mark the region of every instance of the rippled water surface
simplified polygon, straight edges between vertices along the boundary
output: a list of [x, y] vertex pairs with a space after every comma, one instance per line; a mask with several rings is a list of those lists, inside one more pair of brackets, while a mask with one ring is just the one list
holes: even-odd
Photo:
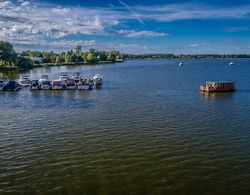
[[[103, 88], [87, 92], [77, 91], [36, 91], [30, 92], [28, 88], [17, 92], [0, 92], [0, 193], [11, 192], [27, 193], [82, 194], [166, 194], [170, 193], [187, 194], [245, 194], [250, 193], [250, 66], [250, 60], [234, 60], [235, 65], [230, 67], [227, 60], [186, 60], [183, 67], [178, 66], [179, 60], [169, 60], [143, 61], [138, 60], [111, 65], [40, 68], [23, 74], [36, 78], [43, 74], [48, 74], [51, 78], [55, 78], [63, 71], [71, 72], [80, 71], [85, 74], [102, 73], [104, 80]], [[199, 85], [206, 80], [232, 80], [236, 82], [237, 88], [236, 93], [207, 95], [199, 93]], [[16, 79], [19, 75], [13, 73], [7, 75]]]

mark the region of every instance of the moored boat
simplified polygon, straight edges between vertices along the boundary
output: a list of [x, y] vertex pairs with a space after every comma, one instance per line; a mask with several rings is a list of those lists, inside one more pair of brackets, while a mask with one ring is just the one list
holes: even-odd
[[42, 75], [39, 79], [39, 81], [40, 83], [44, 81], [48, 81], [49, 79], [48, 75]]
[[13, 80], [12, 80], [8, 81], [8, 83], [3, 87], [3, 91], [17, 91], [21, 89], [21, 87], [19, 83]]
[[69, 76], [67, 72], [62, 72], [59, 77], [59, 81], [60, 80], [66, 83], [66, 82], [69, 78]]
[[77, 87], [79, 90], [92, 90], [93, 88], [93, 83], [92, 83], [90, 78], [89, 77], [85, 77], [83, 78], [78, 82]]
[[93, 81], [94, 85], [99, 86], [101, 86], [103, 84], [102, 80], [102, 76], [99, 74], [95, 74], [93, 78]]
[[234, 65], [234, 63], [232, 62], [230, 62], [229, 65], [230, 66]]
[[78, 83], [80, 81], [81, 77], [80, 75], [82, 74], [79, 72], [74, 72], [72, 78], [75, 82], [76, 83]]
[[45, 90], [50, 90], [51, 88], [51, 82], [49, 81], [44, 81], [40, 82], [40, 89]]
[[25, 87], [30, 86], [31, 82], [30, 78], [27, 76], [22, 76], [20, 80], [19, 79], [19, 84], [23, 87]]
[[53, 80], [51, 84], [51, 88], [54, 90], [63, 90], [65, 86], [65, 85], [64, 81], [60, 80]]
[[39, 90], [40, 89], [39, 82], [38, 80], [32, 80], [31, 82], [30, 89], [33, 90]]
[[200, 86], [200, 91], [205, 92], [231, 92], [235, 90], [235, 83], [231, 81], [214, 81], [210, 82], [207, 82], [203, 85]]
[[0, 91], [2, 91], [4, 87], [8, 84], [9, 80], [8, 78], [0, 78]]
[[66, 82], [65, 86], [67, 90], [72, 90], [76, 89], [76, 84], [74, 79], [68, 79]]
[[181, 62], [180, 61], [179, 66], [183, 66], [183, 62]]

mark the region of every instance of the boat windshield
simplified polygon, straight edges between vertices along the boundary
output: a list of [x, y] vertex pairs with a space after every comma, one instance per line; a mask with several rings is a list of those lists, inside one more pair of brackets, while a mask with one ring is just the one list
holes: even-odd
[[44, 79], [48, 79], [48, 75], [42, 75], [41, 78]]
[[56, 86], [61, 86], [62, 85], [60, 81], [53, 81], [53, 85]]
[[50, 85], [50, 82], [48, 81], [44, 81], [43, 80], [42, 85]]
[[74, 76], [78, 76], [82, 73], [79, 72], [76, 72], [72, 75]]
[[67, 72], [63, 72], [59, 75], [62, 76], [68, 76], [68, 73]]
[[75, 84], [74, 80], [68, 80], [67, 83], [69, 85], [75, 85]]

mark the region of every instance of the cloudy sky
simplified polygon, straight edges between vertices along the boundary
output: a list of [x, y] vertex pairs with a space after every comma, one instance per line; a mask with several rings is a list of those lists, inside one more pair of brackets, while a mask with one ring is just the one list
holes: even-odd
[[52, 50], [59, 52], [70, 49], [74, 49], [76, 45], [82, 45], [84, 50], [91, 48], [95, 48], [101, 50], [118, 50], [125, 53], [173, 53], [178, 54], [182, 53], [187, 54], [214, 53], [224, 54], [239, 53], [250, 53], [250, 0], [240, 0], [236, 1], [222, 0], [218, 1], [212, 0], [201, 1], [159, 0], [136, 1], [128, 0], [60, 0], [50, 1], [28, 0], [0, 0], [0, 40], [11, 42], [18, 51], [30, 49], [33, 50]]

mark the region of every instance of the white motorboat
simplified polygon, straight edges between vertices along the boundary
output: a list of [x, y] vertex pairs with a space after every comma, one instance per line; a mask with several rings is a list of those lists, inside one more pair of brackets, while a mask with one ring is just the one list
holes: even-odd
[[103, 82], [102, 80], [102, 76], [99, 74], [95, 74], [93, 78], [93, 83], [97, 86], [101, 86]]
[[8, 84], [9, 80], [8, 78], [0, 78], [0, 91], [2, 91], [7, 84]]
[[180, 61], [179, 66], [183, 66], [183, 62], [181, 62]]
[[59, 77], [59, 80], [64, 81], [66, 84], [66, 82], [69, 78], [69, 76], [67, 72], [62, 72]]
[[71, 90], [77, 89], [76, 88], [76, 84], [74, 79], [68, 79], [66, 82], [65, 87], [66, 85], [66, 89]]
[[73, 74], [72, 79], [76, 82], [74, 83], [78, 83], [80, 81], [81, 77], [80, 75], [82, 74], [80, 72], [76, 72], [74, 73]]
[[229, 65], [230, 66], [234, 65], [234, 63], [232, 62], [230, 62]]
[[64, 81], [60, 80], [53, 80], [51, 84], [51, 88], [54, 90], [63, 90], [65, 86], [65, 85]]
[[92, 90], [93, 88], [93, 83], [89, 77], [85, 77], [83, 78], [78, 82], [77, 87], [79, 90]]
[[30, 86], [31, 82], [30, 78], [27, 76], [22, 76], [20, 80], [19, 78], [19, 84], [23, 87], [25, 87]]
[[51, 88], [51, 82], [47, 80], [45, 81], [40, 82], [40, 89], [45, 90], [50, 90]]

